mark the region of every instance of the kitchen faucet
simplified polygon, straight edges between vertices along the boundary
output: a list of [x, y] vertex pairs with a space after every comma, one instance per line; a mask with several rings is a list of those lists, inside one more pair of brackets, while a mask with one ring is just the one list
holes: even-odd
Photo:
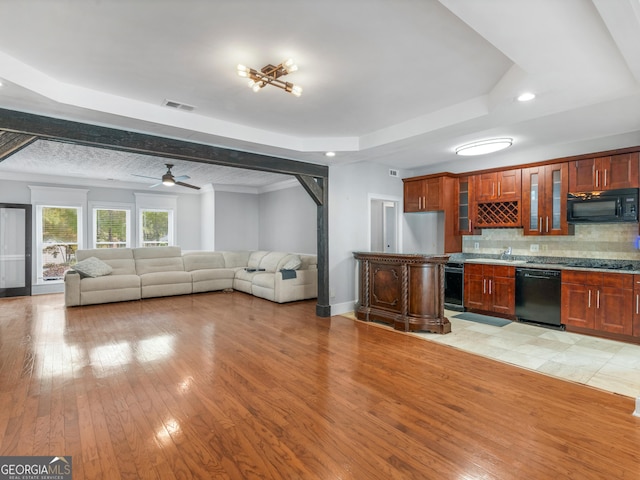
[[512, 247], [510, 246], [508, 247], [507, 247], [505, 251], [503, 251], [500, 257], [502, 260], [506, 260], [512, 253]]

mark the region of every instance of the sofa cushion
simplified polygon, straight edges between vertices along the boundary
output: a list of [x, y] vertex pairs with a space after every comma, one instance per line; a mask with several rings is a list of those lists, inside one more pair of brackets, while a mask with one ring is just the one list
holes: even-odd
[[277, 269], [278, 271], [283, 270], [298, 270], [301, 266], [302, 262], [300, 256], [295, 254], [290, 254], [284, 258], [280, 264]]
[[76, 263], [76, 264], [70, 267], [79, 273], [83, 277], [92, 277], [92, 278], [105, 276], [111, 274], [113, 270], [112, 267], [99, 259], [95, 257], [90, 257]]
[[250, 251], [225, 251], [221, 252], [224, 258], [226, 268], [238, 268], [247, 267]]
[[136, 272], [140, 275], [162, 272], [174, 272], [179, 271], [184, 272], [184, 265], [180, 247], [141, 247], [133, 249], [136, 268]]
[[275, 289], [275, 275], [273, 274], [257, 273], [252, 279], [252, 285], [271, 289]]
[[97, 249], [77, 250], [76, 254], [76, 258], [79, 262], [90, 257], [95, 257], [112, 267], [112, 275], [136, 275], [135, 263], [132, 249], [128, 248], [101, 248]]
[[81, 293], [134, 288], [140, 288], [140, 277], [136, 275], [110, 275], [106, 276], [93, 278], [86, 278], [81, 281]]
[[264, 270], [264, 271], [272, 273], [276, 271], [278, 266], [283, 259], [289, 255], [289, 254], [282, 252], [270, 252], [264, 255], [260, 261], [259, 268]]
[[183, 257], [184, 267], [185, 271], [192, 271], [210, 269], [225, 269], [225, 258], [221, 252], [190, 252], [184, 254]]
[[160, 272], [153, 272], [141, 275], [140, 276], [140, 282], [142, 287], [154, 285], [169, 285], [185, 283], [191, 284], [192, 280], [190, 272], [178, 271], [162, 271]]
[[[252, 280], [256, 274], [265, 272], [255, 272], [247, 271], [243, 269], [236, 270], [235, 276], [233, 282], [233, 289], [236, 290], [251, 294]], [[272, 276], [274, 274], [267, 274]]]
[[205, 269], [195, 270], [191, 272], [190, 271], [193, 283], [211, 280], [230, 279], [234, 279], [236, 273], [235, 269], [220, 268], [218, 269]]
[[252, 251], [249, 256], [246, 266], [250, 269], [256, 269], [261, 268], [260, 263], [263, 258], [269, 252], [265, 251]]
[[317, 256], [315, 255], [300, 255], [301, 262], [301, 266], [300, 269], [303, 270], [317, 269]]

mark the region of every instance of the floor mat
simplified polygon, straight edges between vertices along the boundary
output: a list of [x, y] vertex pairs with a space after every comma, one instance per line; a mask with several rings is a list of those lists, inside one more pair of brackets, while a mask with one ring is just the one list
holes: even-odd
[[479, 323], [486, 324], [498, 327], [503, 327], [511, 323], [511, 321], [506, 319], [489, 316], [468, 312], [465, 312], [452, 316], [454, 317], [463, 320], [471, 321]]

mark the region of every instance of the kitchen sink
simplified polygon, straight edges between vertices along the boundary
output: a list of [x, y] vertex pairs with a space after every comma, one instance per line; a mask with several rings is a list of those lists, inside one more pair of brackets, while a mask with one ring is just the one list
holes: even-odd
[[484, 258], [475, 258], [471, 259], [466, 259], [465, 262], [468, 263], [481, 263], [500, 264], [515, 265], [519, 265], [529, 263], [525, 260], [506, 259]]

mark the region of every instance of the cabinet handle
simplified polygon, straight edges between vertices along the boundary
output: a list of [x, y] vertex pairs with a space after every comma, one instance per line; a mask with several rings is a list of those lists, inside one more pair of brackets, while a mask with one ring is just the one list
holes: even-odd
[[599, 172], [597, 169], [595, 172], [596, 185], [594, 186], [599, 187]]
[[469, 226], [469, 233], [472, 233], [473, 232], [472, 225], [472, 220], [470, 217], [468, 222]]
[[493, 280], [489, 279], [489, 295], [493, 294], [492, 293], [492, 281]]
[[636, 314], [640, 314], [639, 306], [640, 300], [640, 294], [637, 294], [636, 297]]
[[422, 197], [419, 197], [419, 210], [423, 209], [422, 208]]
[[542, 218], [540, 218], [539, 221], [539, 233], [542, 233]]
[[549, 233], [549, 218], [550, 217], [546, 216], [546, 233]]
[[604, 169], [604, 177], [603, 186], [606, 187], [607, 185], [607, 169]]
[[598, 289], [597, 293], [596, 304], [596, 308], [599, 309], [600, 307], [600, 303], [599, 299], [600, 295], [599, 293], [600, 293]]
[[591, 306], [591, 290], [589, 290], [588, 293], [588, 308], [592, 307]]
[[495, 183], [492, 183], [492, 192], [491, 196], [494, 197], [495, 195]]
[[502, 196], [501, 195], [501, 182], [498, 182], [498, 197]]
[[486, 279], [483, 279], [483, 294], [486, 294]]

